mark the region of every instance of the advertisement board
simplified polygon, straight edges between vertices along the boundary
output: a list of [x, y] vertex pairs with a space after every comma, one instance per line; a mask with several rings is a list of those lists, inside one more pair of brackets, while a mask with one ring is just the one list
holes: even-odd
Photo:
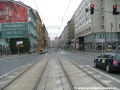
[[28, 36], [28, 23], [9, 23], [7, 24], [2, 24], [1, 28], [2, 26], [2, 38], [27, 38]]
[[10, 1], [0, 1], [0, 21], [1, 23], [12, 22], [28, 22], [28, 8], [22, 5], [20, 5], [14, 2]]

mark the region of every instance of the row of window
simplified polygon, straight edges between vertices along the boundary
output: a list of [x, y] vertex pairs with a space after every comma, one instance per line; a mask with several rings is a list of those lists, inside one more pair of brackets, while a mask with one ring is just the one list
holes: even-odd
[[106, 39], [118, 39], [118, 33], [109, 33], [111, 32], [104, 34], [106, 33], [100, 33], [89, 35], [84, 38], [85, 42], [89, 42], [92, 41], [93, 37], [95, 39], [105, 39], [105, 37], [106, 35]]
[[90, 23], [91, 23], [91, 19], [88, 20], [84, 23], [82, 23], [80, 22], [75, 25], [75, 31], [77, 31], [81, 29]]

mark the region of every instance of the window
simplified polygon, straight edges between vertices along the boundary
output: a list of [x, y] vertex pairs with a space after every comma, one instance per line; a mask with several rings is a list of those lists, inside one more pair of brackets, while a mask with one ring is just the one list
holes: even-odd
[[100, 39], [102, 39], [102, 34], [100, 34]]
[[103, 58], [108, 58], [110, 56], [106, 54], [105, 55], [104, 53]]
[[100, 57], [101, 59], [103, 56], [103, 54], [101, 54]]
[[102, 29], [104, 29], [104, 25], [102, 25]]
[[112, 59], [115, 57], [113, 55], [108, 55], [110, 56], [107, 58]]
[[116, 58], [116, 60], [120, 60], [120, 53], [117, 53]]

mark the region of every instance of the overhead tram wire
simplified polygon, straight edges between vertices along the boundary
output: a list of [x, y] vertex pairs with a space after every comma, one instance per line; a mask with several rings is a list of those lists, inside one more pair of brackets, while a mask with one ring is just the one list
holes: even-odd
[[36, 7], [38, 12], [40, 15], [42, 21], [44, 24], [44, 20], [43, 20], [39, 10], [37, 5], [35, 1], [36, 0], [33, 0], [34, 3]]
[[[66, 10], [62, 19], [61, 25], [62, 27], [62, 23], [65, 17], [67, 11], [69, 7], [71, 0], [69, 0], [68, 6], [67, 6]], [[35, 1], [36, 0], [33, 0], [36, 7], [40, 15], [43, 22], [44, 22], [41, 15], [37, 5]], [[67, 17], [67, 16], [66, 15], [66, 17]]]
[[69, 0], [68, 5], [64, 14], [64, 15], [62, 19], [61, 26], [62, 28], [62, 24], [65, 16], [70, 4], [71, 0]]

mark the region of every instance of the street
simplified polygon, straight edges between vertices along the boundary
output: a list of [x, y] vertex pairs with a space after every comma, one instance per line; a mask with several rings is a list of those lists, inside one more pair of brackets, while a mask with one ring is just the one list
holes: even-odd
[[28, 54], [26, 55], [17, 55], [3, 56], [0, 57], [0, 77], [5, 75], [6, 74], [7, 74], [12, 71], [16, 70], [18, 68], [28, 64], [34, 61], [36, 61], [36, 58], [40, 57], [43, 55], [31, 54], [30, 55]]
[[[64, 61], [64, 59], [72, 62], [76, 64], [81, 68], [82, 68], [83, 71], [94, 78], [96, 78], [101, 81], [99, 82], [104, 82], [106, 84], [110, 86], [111, 84], [114, 87], [120, 88], [119, 83], [120, 85], [120, 72], [117, 72], [107, 73], [104, 69], [96, 68], [92, 65], [94, 65], [94, 61], [93, 63], [95, 57], [101, 53], [92, 53], [88, 52], [72, 51], [59, 50], [53, 49], [51, 49], [47, 52], [49, 53], [39, 54], [38, 53], [23, 55], [18, 55], [6, 57], [0, 59], [0, 70], [1, 76], [3, 76], [8, 73], [16, 69], [17, 68], [27, 65], [28, 63], [32, 63], [36, 61], [37, 59], [35, 58], [39, 58], [46, 57], [46, 55], [55, 56], [53, 57], [49, 57], [50, 60], [55, 60], [50, 58], [58, 58], [63, 61]], [[57, 62], [55, 61], [50, 61], [53, 62]], [[52, 65], [54, 65], [53, 63]]]

